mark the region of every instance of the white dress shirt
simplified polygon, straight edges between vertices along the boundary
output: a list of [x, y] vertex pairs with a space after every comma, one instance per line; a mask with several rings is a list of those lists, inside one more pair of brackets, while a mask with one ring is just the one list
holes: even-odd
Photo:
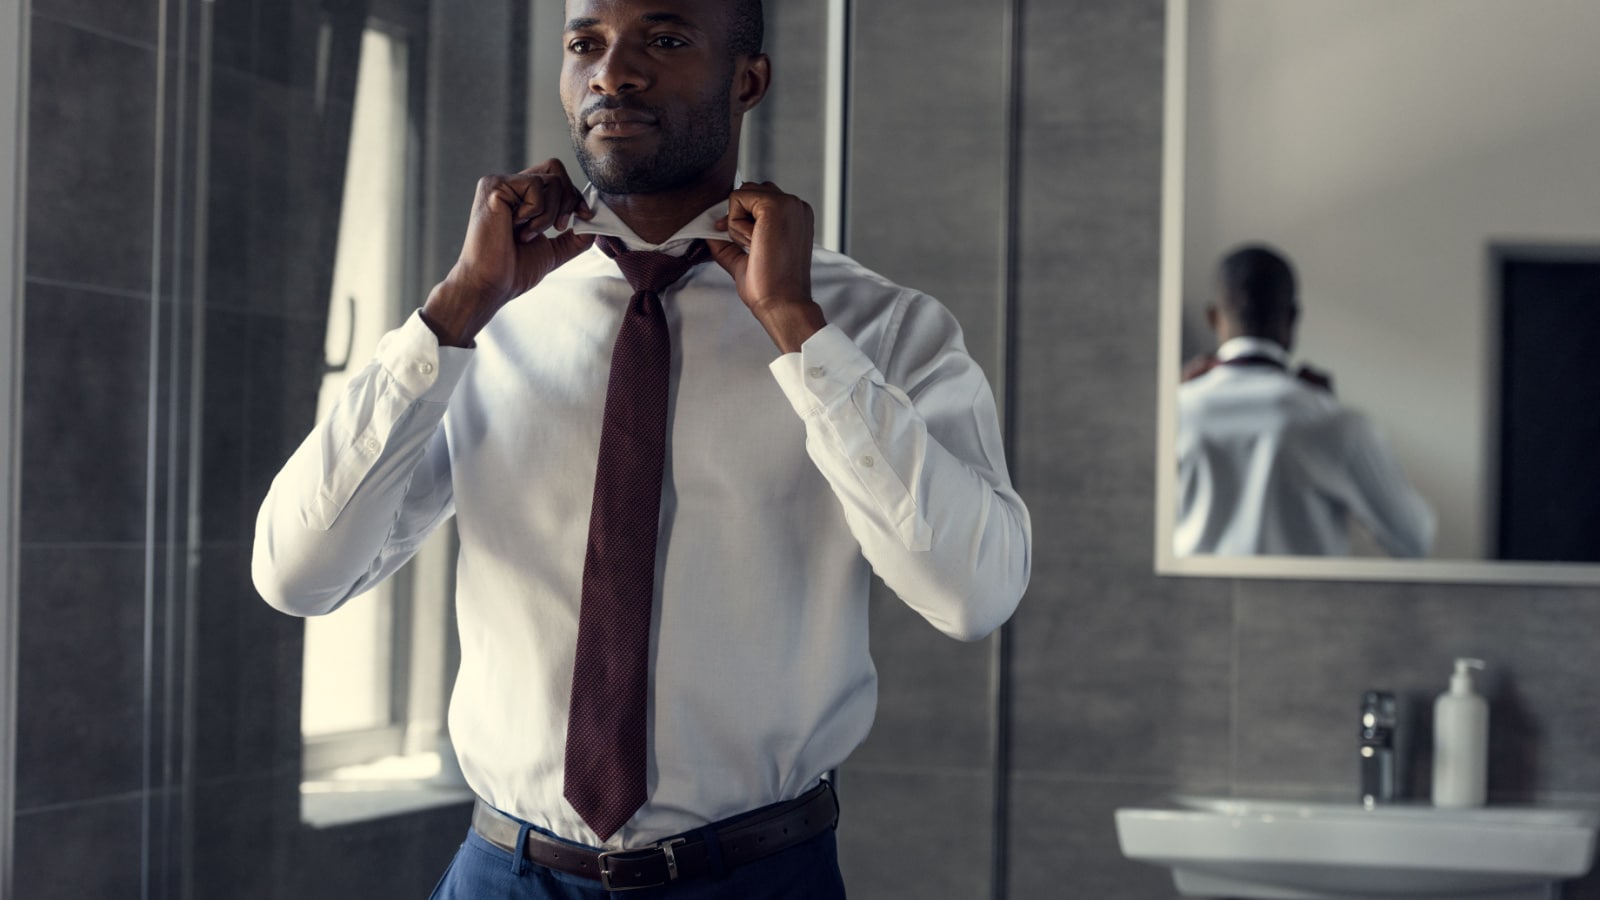
[[[1175, 554], [1345, 556], [1349, 551], [1349, 517], [1357, 519], [1389, 554], [1405, 557], [1426, 556], [1435, 532], [1435, 517], [1426, 501], [1417, 493], [1367, 417], [1340, 404], [1331, 393], [1307, 384], [1287, 372], [1288, 354], [1274, 341], [1237, 337], [1218, 348], [1219, 366], [1179, 387], [1178, 457], [1180, 494]], [[1267, 358], [1277, 365], [1228, 364], [1244, 357]]]
[[[949, 311], [927, 295], [894, 285], [842, 255], [816, 248], [812, 292], [830, 323], [795, 353], [782, 355], [737, 295], [731, 277], [713, 261], [696, 268], [663, 298], [672, 338], [671, 422], [663, 490], [653, 625], [647, 802], [605, 847], [633, 847], [804, 792], [861, 744], [875, 716], [876, 673], [868, 652], [868, 584], [871, 571], [939, 630], [962, 640], [980, 639], [1010, 617], [1030, 577], [1029, 513], [1009, 483], [991, 391]], [[259, 513], [252, 567], [258, 590], [277, 609], [301, 616], [328, 613], [401, 567], [432, 528], [456, 514], [460, 536], [456, 599], [463, 658], [449, 713], [451, 735], [470, 787], [494, 806], [575, 841], [601, 843], [563, 799], [563, 755], [587, 530], [612, 344], [632, 292], [613, 261], [592, 247], [499, 312], [470, 349], [442, 347], [416, 315], [383, 339], [374, 358], [279, 473]], [[712, 224], [726, 207], [709, 209], [660, 248], [640, 239], [589, 192], [597, 216], [577, 230], [618, 236], [632, 248], [681, 253], [693, 237], [722, 238]]]

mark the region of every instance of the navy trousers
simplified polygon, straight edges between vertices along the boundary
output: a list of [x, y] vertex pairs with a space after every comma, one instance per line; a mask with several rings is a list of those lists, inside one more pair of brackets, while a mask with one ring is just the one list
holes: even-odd
[[722, 878], [700, 877], [653, 888], [614, 893], [605, 891], [596, 881], [546, 868], [491, 843], [471, 830], [432, 895], [431, 900], [630, 900], [844, 900], [845, 894], [837, 859], [835, 833], [831, 830], [783, 851], [728, 871]]

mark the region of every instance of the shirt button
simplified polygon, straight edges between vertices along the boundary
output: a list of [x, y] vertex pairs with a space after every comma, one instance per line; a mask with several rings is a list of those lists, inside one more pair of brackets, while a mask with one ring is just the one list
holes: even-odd
[[381, 448], [378, 440], [372, 437], [368, 437], [362, 441], [361, 446], [363, 450], [369, 454], [377, 454]]
[[865, 455], [860, 458], [860, 465], [866, 468], [872, 468], [875, 464], [875, 460], [873, 456], [869, 455]]
[[825, 367], [820, 366], [812, 366], [807, 370], [807, 374], [811, 377], [821, 379], [826, 373]]
[[433, 373], [434, 367], [431, 362], [424, 361], [418, 363], [416, 366], [416, 371], [423, 375], [429, 375]]

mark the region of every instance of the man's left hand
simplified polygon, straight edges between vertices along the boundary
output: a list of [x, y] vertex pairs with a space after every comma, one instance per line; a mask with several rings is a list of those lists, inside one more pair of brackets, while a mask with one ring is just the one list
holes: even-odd
[[827, 323], [811, 294], [811, 271], [814, 217], [810, 204], [768, 182], [747, 182], [730, 194], [728, 213], [717, 221], [716, 228], [727, 233], [728, 241], [707, 241], [715, 261], [732, 275], [739, 295], [783, 353], [797, 352], [803, 342]]
[[1183, 366], [1180, 377], [1180, 382], [1187, 382], [1206, 374], [1216, 367], [1220, 363], [1214, 353], [1208, 353], [1190, 358]]
[[1332, 373], [1314, 368], [1308, 365], [1303, 365], [1296, 371], [1296, 378], [1314, 388], [1322, 390], [1330, 394], [1335, 394]]

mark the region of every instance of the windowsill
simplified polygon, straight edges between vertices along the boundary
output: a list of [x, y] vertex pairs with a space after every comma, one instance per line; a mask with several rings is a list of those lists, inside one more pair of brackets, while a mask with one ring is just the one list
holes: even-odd
[[345, 767], [306, 777], [301, 784], [300, 801], [301, 821], [314, 828], [327, 828], [401, 815], [444, 806], [470, 802], [474, 796], [457, 771], [441, 771], [438, 753], [422, 753], [404, 757], [391, 757], [369, 764]]
[[427, 809], [470, 802], [474, 796], [471, 791], [463, 787], [446, 788], [423, 785], [414, 785], [396, 789], [371, 789], [318, 793], [301, 793], [301, 821], [314, 828], [329, 828], [421, 811]]

